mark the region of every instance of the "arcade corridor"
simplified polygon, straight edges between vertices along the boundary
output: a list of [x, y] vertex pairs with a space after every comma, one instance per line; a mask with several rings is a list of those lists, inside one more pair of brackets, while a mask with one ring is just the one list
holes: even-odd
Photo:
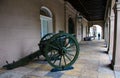
[[[0, 78], [120, 78], [120, 22], [120, 0], [0, 0]], [[44, 53], [47, 59], [51, 61], [52, 57], [52, 53], [57, 55], [54, 56], [57, 57], [54, 61], [52, 60], [53, 64], [55, 64], [57, 59], [59, 59], [59, 63], [57, 63], [62, 70], [66, 67], [61, 64], [61, 59], [63, 59], [64, 65], [68, 66], [72, 64], [77, 58], [77, 61], [73, 65], [74, 69], [70, 70], [61, 71], [55, 72], [49, 72], [53, 68], [47, 63], [51, 63], [44, 60], [46, 58], [41, 57], [35, 61], [36, 57], [39, 57], [40, 51]], [[59, 33], [59, 31], [63, 31], [70, 34], [74, 35], [76, 37], [77, 41], [73, 38], [69, 38], [68, 36], [64, 37], [59, 38], [54, 40], [55, 36], [43, 43], [48, 43], [42, 45], [41, 49], [38, 45], [47, 33]], [[14, 67], [13, 64], [15, 65], [26, 64], [26, 59], [28, 64], [25, 66], [10, 70], [6, 70], [1, 67], [8, 65]], [[68, 53], [72, 57], [76, 56], [72, 61], [70, 57], [68, 57], [66, 53], [72, 51], [75, 55]], [[54, 50], [48, 50], [48, 45], [49, 43], [50, 47], [49, 48], [53, 47]], [[21, 63], [16, 62], [25, 57], [28, 58], [19, 62]], [[75, 44], [78, 47], [71, 46], [74, 40]], [[78, 54], [79, 48], [80, 44], [80, 54]], [[98, 39], [96, 40], [88, 41], [92, 39]], [[77, 49], [75, 54], [74, 49]], [[67, 60], [64, 59], [66, 55]], [[98, 25], [101, 28], [97, 28]], [[68, 39], [74, 39], [72, 41]], [[51, 46], [53, 42], [54, 46]], [[67, 49], [71, 47], [73, 49]], [[58, 42], [60, 44], [55, 44]], [[97, 35], [100, 34], [100, 37]], [[53, 41], [56, 40], [56, 43]], [[57, 52], [54, 51], [57, 49]], [[97, 31], [101, 29], [101, 31]], [[48, 58], [50, 55], [50, 59]], [[30, 56], [33, 55], [34, 57]], [[55, 47], [58, 46], [58, 48]], [[51, 54], [48, 53], [51, 52]], [[31, 57], [26, 57], [29, 56]]]
[[91, 41], [82, 41], [80, 44], [80, 53], [79, 57], [73, 66], [75, 68], [71, 70], [60, 71], [56, 72], [50, 72], [51, 68], [52, 69], [50, 65], [45, 61], [42, 60], [42, 56], [40, 59], [41, 60], [34, 61], [23, 67], [21, 67], [11, 70], [3, 70], [1, 67], [0, 72], [0, 78], [120, 78], [120, 73], [112, 70], [109, 65], [110, 64], [110, 60], [108, 54], [106, 52], [107, 50], [105, 46], [104, 40], [95, 40]]

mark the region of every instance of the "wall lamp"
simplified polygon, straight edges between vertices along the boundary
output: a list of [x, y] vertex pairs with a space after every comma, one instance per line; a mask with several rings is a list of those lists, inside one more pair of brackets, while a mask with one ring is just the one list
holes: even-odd
[[80, 15], [77, 17], [79, 23], [80, 22], [81, 22], [83, 17]]

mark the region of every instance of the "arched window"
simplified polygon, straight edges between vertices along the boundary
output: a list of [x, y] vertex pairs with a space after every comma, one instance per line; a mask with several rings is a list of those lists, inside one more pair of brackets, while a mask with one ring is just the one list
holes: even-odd
[[41, 35], [42, 37], [48, 33], [53, 33], [53, 17], [52, 13], [48, 8], [43, 6], [42, 8], [41, 6], [40, 13], [41, 27]]

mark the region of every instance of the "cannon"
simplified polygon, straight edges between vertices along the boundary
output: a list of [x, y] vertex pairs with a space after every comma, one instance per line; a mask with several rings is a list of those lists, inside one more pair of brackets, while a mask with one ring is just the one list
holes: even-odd
[[6, 60], [7, 64], [7, 65], [2, 66], [7, 69], [12, 69], [17, 67], [22, 66], [27, 64], [34, 59], [42, 55], [43, 55], [49, 64], [53, 67], [58, 69], [63, 70], [71, 66], [72, 66], [77, 59], [79, 54], [79, 45], [75, 37], [73, 37], [73, 35], [63, 32], [60, 32], [56, 34], [52, 33], [49, 33], [47, 34], [41, 39], [39, 45], [38, 43], [39, 48], [40, 49], [35, 52], [15, 62], [16, 61], [12, 61], [14, 62], [9, 64]]

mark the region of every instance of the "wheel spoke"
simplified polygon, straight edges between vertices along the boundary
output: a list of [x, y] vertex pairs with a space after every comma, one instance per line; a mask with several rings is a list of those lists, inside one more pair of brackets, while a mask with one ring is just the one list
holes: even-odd
[[66, 62], [64, 54], [63, 57], [65, 65], [66, 65]]
[[72, 53], [76, 52], [74, 51], [76, 50], [67, 50], [67, 52]]
[[53, 63], [54, 65], [57, 60], [56, 58]]
[[59, 56], [59, 54], [55, 54], [51, 57], [55, 58]]
[[65, 56], [70, 60], [68, 61], [72, 61], [66, 53]]
[[64, 46], [67, 47], [69, 45], [71, 40], [69, 40], [67, 44]]
[[53, 63], [55, 64], [56, 60], [57, 62], [57, 57], [58, 59], [60, 55], [55, 54], [58, 55], [53, 59], [55, 59]]
[[61, 65], [62, 56], [60, 56], [59, 68]]
[[50, 56], [50, 60], [52, 57], [52, 52], [49, 53], [51, 54], [47, 56]]
[[59, 54], [54, 51], [51, 51], [51, 53], [50, 51], [48, 55], [51, 60], [55, 59], [52, 57], [57, 57]]
[[65, 44], [67, 37], [65, 36], [64, 35], [62, 40], [61, 38], [62, 42], [61, 40], [62, 46], [63, 47], [65, 47], [66, 44]]
[[72, 46], [66, 47], [66, 51], [69, 52], [75, 52], [76, 50], [76, 46], [75, 48], [72, 44]]
[[67, 54], [74, 57], [74, 55], [67, 52]]
[[73, 47], [74, 45], [75, 44], [70, 44], [70, 46], [66, 47], [67, 49]]

